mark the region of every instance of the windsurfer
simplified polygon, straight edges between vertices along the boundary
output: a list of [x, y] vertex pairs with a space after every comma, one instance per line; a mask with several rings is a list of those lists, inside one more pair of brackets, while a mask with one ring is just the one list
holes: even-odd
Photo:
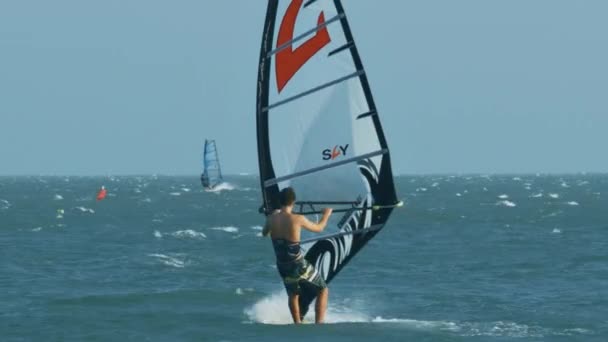
[[277, 268], [283, 280], [289, 298], [288, 304], [294, 323], [300, 324], [302, 319], [300, 315], [299, 296], [302, 289], [314, 289], [318, 294], [315, 306], [315, 323], [323, 323], [328, 299], [328, 288], [321, 274], [310, 264], [306, 261], [300, 247], [301, 227], [316, 233], [323, 231], [332, 212], [332, 208], [324, 208], [321, 222], [315, 223], [308, 220], [305, 216], [291, 213], [296, 199], [294, 188], [289, 187], [282, 190], [280, 194], [281, 209], [274, 212], [268, 216], [262, 233], [264, 237], [270, 234], [277, 261]]

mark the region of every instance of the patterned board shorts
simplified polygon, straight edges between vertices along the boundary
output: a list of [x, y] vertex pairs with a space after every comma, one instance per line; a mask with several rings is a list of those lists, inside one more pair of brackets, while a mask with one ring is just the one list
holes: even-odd
[[277, 263], [277, 266], [279, 273], [283, 279], [284, 285], [289, 296], [290, 295], [299, 295], [303, 289], [306, 290], [310, 289], [315, 292], [318, 292], [327, 287], [325, 281], [320, 273], [307, 261], [303, 258], [296, 261], [288, 263]]

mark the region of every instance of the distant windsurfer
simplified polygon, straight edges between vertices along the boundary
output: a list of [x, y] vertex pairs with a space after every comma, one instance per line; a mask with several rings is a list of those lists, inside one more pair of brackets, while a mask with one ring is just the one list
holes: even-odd
[[299, 301], [299, 296], [302, 289], [312, 289], [318, 293], [315, 308], [315, 323], [323, 323], [328, 299], [328, 288], [321, 274], [310, 264], [306, 261], [300, 247], [301, 228], [317, 233], [323, 231], [332, 212], [332, 208], [324, 208], [321, 222], [313, 223], [304, 216], [291, 213], [296, 199], [294, 188], [289, 187], [282, 190], [280, 194], [280, 202], [281, 208], [268, 216], [262, 233], [264, 237], [270, 234], [277, 261], [277, 268], [283, 280], [289, 298], [288, 304], [294, 323], [301, 324]]

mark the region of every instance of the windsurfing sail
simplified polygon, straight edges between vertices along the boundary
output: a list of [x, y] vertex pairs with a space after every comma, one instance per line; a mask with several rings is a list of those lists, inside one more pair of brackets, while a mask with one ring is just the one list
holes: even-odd
[[105, 186], [102, 186], [98, 192], [96, 196], [96, 200], [99, 201], [104, 200], [107, 194], [107, 189], [106, 191]]
[[[340, 0], [269, 0], [262, 39], [258, 73], [256, 114], [259, 165], [263, 200], [261, 211], [267, 214], [279, 207], [278, 199], [279, 191], [288, 186], [294, 187], [298, 200], [295, 208], [303, 214], [317, 215], [323, 207], [334, 207], [334, 214], [330, 222], [334, 232], [302, 240], [307, 260], [312, 263], [328, 282], [383, 228], [393, 209], [401, 204], [397, 198], [392, 175], [389, 151], [365, 71]], [[305, 315], [317, 293], [304, 292], [300, 296], [301, 316]]]
[[220, 166], [218, 154], [216, 145], [215, 140], [206, 140], [204, 145], [203, 160], [203, 172], [201, 175], [201, 182], [203, 186], [207, 189], [212, 189], [219, 184], [223, 182]]

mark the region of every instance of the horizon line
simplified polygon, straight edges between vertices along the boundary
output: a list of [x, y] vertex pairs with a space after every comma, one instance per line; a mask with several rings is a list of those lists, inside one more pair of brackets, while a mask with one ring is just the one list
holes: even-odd
[[[555, 176], [578, 175], [607, 175], [608, 171], [588, 171], [566, 172], [559, 172], [546, 171], [542, 172], [439, 172], [417, 173], [393, 173], [393, 177], [412, 176], [500, 176], [530, 176], [551, 175]], [[0, 174], [0, 177], [196, 177], [200, 177], [200, 174], [180, 173], [127, 173], [105, 174], [43, 174], [23, 173], [25, 174]], [[250, 173], [243, 172], [239, 173], [234, 173], [224, 174], [224, 176], [231, 177], [250, 177], [252, 176], [259, 177], [259, 173]]]

